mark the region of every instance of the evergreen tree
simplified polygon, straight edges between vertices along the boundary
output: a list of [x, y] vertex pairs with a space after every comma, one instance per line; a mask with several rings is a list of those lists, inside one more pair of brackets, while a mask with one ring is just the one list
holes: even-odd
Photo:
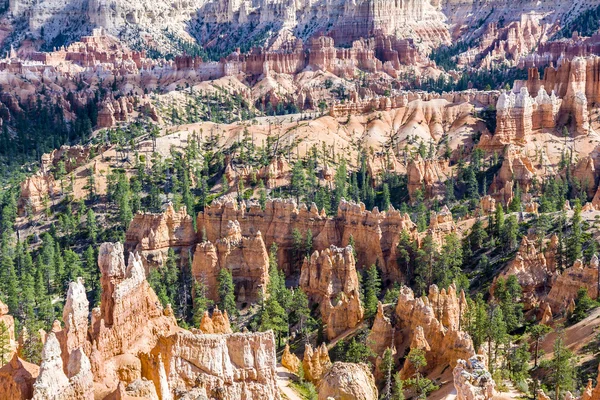
[[334, 178], [334, 182], [335, 186], [333, 200], [332, 209], [337, 210], [340, 201], [347, 196], [347, 174], [346, 160], [343, 158], [341, 158], [336, 171]]
[[559, 400], [561, 395], [562, 391], [566, 391], [573, 390], [575, 379], [575, 368], [573, 358], [573, 354], [567, 347], [564, 341], [564, 332], [560, 331], [556, 338], [553, 347], [553, 358], [547, 363], [548, 371], [548, 383], [554, 387], [555, 396], [555, 400]]
[[586, 318], [590, 309], [598, 304], [589, 296], [587, 288], [581, 287], [583, 288], [579, 288], [575, 301], [575, 308], [572, 314], [569, 319], [569, 322], [574, 323], [581, 321]]
[[219, 307], [222, 311], [226, 311], [231, 316], [237, 316], [238, 312], [237, 311], [234, 291], [235, 289], [231, 272], [227, 268], [222, 268], [218, 275], [218, 285], [219, 303]]
[[394, 376], [394, 385], [392, 393], [391, 400], [405, 400], [404, 391], [404, 383], [402, 379], [401, 378], [400, 372], [397, 372]]
[[516, 249], [518, 245], [518, 222], [515, 215], [511, 215], [506, 221], [503, 227], [501, 235], [501, 240], [505, 249], [508, 251], [512, 251]]
[[488, 318], [486, 325], [486, 333], [488, 345], [488, 363], [490, 372], [493, 373], [495, 368], [498, 354], [498, 350], [501, 345], [504, 344], [507, 339], [507, 329], [501, 307], [490, 307]]
[[97, 236], [98, 232], [98, 227], [96, 219], [96, 216], [93, 210], [91, 208], [87, 210], [86, 221], [86, 225], [88, 237], [92, 242], [92, 243], [96, 243]]
[[378, 300], [381, 290], [381, 280], [376, 266], [372, 265], [366, 272], [366, 276], [364, 282], [364, 300], [365, 315], [369, 318], [375, 315], [377, 311]]
[[0, 271], [2, 271], [5, 276], [6, 281], [4, 282], [3, 289], [6, 299], [6, 303], [11, 313], [17, 310], [18, 303], [19, 299], [18, 294], [18, 283], [19, 281], [16, 272], [13, 260], [7, 252], [3, 252], [0, 261]]
[[461, 267], [463, 262], [463, 254], [460, 240], [454, 232], [445, 237], [444, 243], [440, 252], [436, 267], [434, 273], [434, 283], [441, 287], [448, 287], [454, 280], [461, 286], [468, 288], [468, 280], [463, 276]]
[[0, 321], [0, 366], [2, 366], [9, 361], [8, 357], [11, 350], [9, 330], [7, 326], [4, 321]]
[[390, 207], [391, 204], [390, 195], [389, 185], [386, 183], [383, 184], [382, 203], [382, 209], [383, 211], [387, 211]]
[[291, 181], [290, 185], [291, 193], [295, 198], [297, 203], [299, 203], [301, 195], [305, 192], [306, 178], [304, 168], [301, 161], [297, 161], [294, 165], [292, 169], [291, 176]]
[[582, 254], [583, 234], [581, 214], [581, 206], [578, 200], [576, 198], [574, 208], [574, 213], [572, 219], [571, 232], [567, 240], [567, 261], [569, 265], [573, 265], [577, 259], [581, 258]]
[[428, 394], [438, 389], [434, 382], [422, 375], [421, 371], [427, 364], [424, 350], [412, 347], [407, 357], [408, 362], [413, 366], [415, 371], [412, 377], [405, 382], [410, 386], [413, 387], [417, 395], [417, 399], [426, 399]]
[[391, 400], [393, 392], [393, 376], [392, 372], [394, 369], [394, 361], [392, 351], [389, 347], [384, 352], [381, 363], [379, 369], [383, 375], [385, 380], [384, 386], [381, 393], [380, 398], [382, 400]]
[[540, 354], [540, 350], [539, 347], [540, 343], [547, 334], [551, 332], [552, 329], [548, 326], [543, 324], [536, 324], [529, 327], [528, 331], [535, 344], [534, 345], [534, 368], [538, 367], [538, 362]]
[[194, 283], [194, 297], [193, 301], [192, 322], [193, 327], [199, 327], [202, 318], [204, 314], [213, 304], [212, 300], [208, 299], [206, 295], [207, 293], [207, 285], [201, 280], [199, 281], [195, 280]]
[[504, 211], [502, 205], [503, 204], [497, 204], [494, 216], [495, 235], [499, 238], [501, 237], [504, 230], [504, 226], [505, 220]]
[[494, 292], [494, 295], [501, 309], [506, 326], [507, 332], [512, 332], [521, 325], [523, 318], [523, 307], [521, 302], [522, 294], [522, 289], [515, 275], [510, 275], [506, 280], [503, 276], [498, 278]]
[[288, 328], [287, 315], [285, 309], [280, 305], [275, 296], [269, 296], [265, 302], [264, 309], [261, 315], [261, 322], [260, 331], [273, 330], [278, 342], [278, 346], [281, 346], [281, 339], [283, 335], [288, 333]]

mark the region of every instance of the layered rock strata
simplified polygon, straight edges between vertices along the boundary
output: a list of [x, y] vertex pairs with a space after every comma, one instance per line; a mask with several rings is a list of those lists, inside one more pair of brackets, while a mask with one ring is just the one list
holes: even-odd
[[17, 344], [15, 338], [15, 327], [14, 318], [8, 314], [9, 312], [8, 306], [0, 301], [0, 324], [2, 324], [4, 328], [3, 335], [6, 340], [7, 338], [7, 346], [3, 349], [3, 353], [0, 359], [0, 367], [8, 363], [11, 359], [16, 350]]
[[453, 369], [458, 359], [467, 359], [475, 354], [473, 344], [469, 335], [461, 329], [461, 319], [467, 308], [464, 293], [458, 294], [454, 285], [440, 291], [437, 286], [431, 285], [428, 296], [416, 298], [411, 289], [405, 286], [402, 287], [396, 308], [396, 328], [400, 334], [397, 348], [400, 355], [410, 347], [417, 347], [425, 349], [428, 368], [448, 365]]
[[302, 364], [306, 379], [317, 385], [331, 366], [331, 362], [327, 348], [324, 343], [320, 346], [314, 349], [311, 345], [306, 343]]
[[203, 282], [207, 287], [207, 297], [218, 302], [218, 277], [221, 269], [226, 269], [231, 272], [235, 288], [236, 299], [239, 303], [244, 304], [255, 302], [264, 297], [269, 280], [269, 256], [260, 230], [243, 237], [240, 224], [237, 220], [227, 222], [224, 236], [212, 242], [208, 241], [200, 243], [196, 246], [192, 267], [192, 275], [198, 281]]
[[552, 310], [567, 310], [571, 302], [576, 298], [578, 290], [582, 288], [586, 289], [589, 296], [593, 299], [598, 298], [600, 288], [598, 276], [599, 272], [599, 262], [598, 257], [594, 255], [589, 265], [585, 265], [581, 260], [577, 260], [572, 267], [568, 268], [558, 275], [546, 299]]
[[333, 246], [321, 252], [315, 251], [310, 258], [305, 259], [302, 267], [299, 285], [308, 296], [311, 301], [319, 305], [319, 309], [323, 320], [327, 325], [327, 335], [331, 340], [345, 331], [358, 325], [365, 314], [360, 300], [358, 274], [356, 270], [352, 247], [340, 248]]
[[[347, 246], [352, 238], [355, 244], [355, 250], [358, 256], [356, 262], [359, 267], [376, 264], [381, 267], [386, 278], [401, 278], [401, 273], [397, 264], [396, 250], [399, 239], [399, 233], [406, 229], [411, 235], [416, 236], [416, 225], [411, 221], [409, 216], [392, 209], [384, 213], [377, 210], [367, 211], [364, 204], [356, 204], [342, 201], [339, 206], [336, 219], [328, 217], [314, 205], [308, 207], [302, 203], [299, 207], [293, 200], [283, 200], [277, 199], [267, 201], [264, 212], [258, 203], [252, 202], [241, 204], [228, 196], [217, 200], [198, 215], [197, 222], [199, 241], [204, 238], [212, 243], [227, 236], [229, 221], [238, 221], [242, 236], [251, 236], [260, 231], [266, 248], [270, 248], [273, 243], [277, 243], [279, 264], [288, 275], [297, 272], [300, 265], [296, 265], [292, 257], [294, 246], [293, 232], [296, 228], [304, 237], [311, 232], [313, 239], [313, 249], [320, 251], [327, 249], [332, 245], [339, 246]], [[210, 254], [215, 253], [206, 248], [203, 253]], [[210, 247], [201, 243], [199, 246]]]
[[143, 368], [157, 387], [164, 391], [185, 393], [199, 386], [204, 388], [209, 398], [240, 399], [279, 399], [280, 395], [276, 382], [276, 363], [275, 340], [272, 332], [246, 334], [242, 333], [224, 334], [197, 334], [182, 330], [172, 335], [161, 337], [148, 357], [143, 360]]

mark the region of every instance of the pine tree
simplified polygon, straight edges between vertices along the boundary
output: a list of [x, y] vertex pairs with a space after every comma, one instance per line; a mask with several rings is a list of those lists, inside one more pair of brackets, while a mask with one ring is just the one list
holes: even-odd
[[552, 329], [548, 326], [543, 324], [538, 324], [529, 326], [528, 331], [535, 344], [534, 347], [534, 368], [538, 367], [538, 362], [540, 353], [539, 350], [539, 346], [541, 342], [546, 335], [551, 332]]
[[265, 303], [263, 312], [261, 314], [261, 322], [260, 331], [273, 330], [278, 340], [278, 346], [280, 346], [282, 336], [288, 332], [288, 328], [287, 315], [285, 310], [278, 302], [275, 296], [269, 296]]
[[199, 327], [200, 323], [205, 311], [207, 311], [213, 304], [212, 300], [208, 299], [206, 295], [207, 291], [207, 287], [205, 283], [201, 280], [200, 281], [194, 280], [194, 295], [193, 304], [192, 319], [192, 323], [194, 327]]
[[263, 211], [265, 210], [267, 201], [267, 194], [263, 180], [261, 179], [259, 182], [259, 203]]
[[97, 258], [94, 250], [91, 245], [87, 247], [84, 253], [84, 258], [85, 272], [84, 274], [86, 282], [86, 286], [88, 286], [91, 292], [90, 291], [91, 298], [89, 299], [91, 304], [95, 306], [99, 303], [101, 295], [99, 279], [100, 279], [100, 273], [99, 269], [97, 265]]
[[2, 366], [9, 361], [8, 357], [11, 350], [9, 330], [7, 326], [4, 321], [0, 321], [0, 366]]
[[415, 372], [412, 378], [408, 379], [407, 383], [414, 388], [418, 399], [425, 399], [429, 393], [438, 389], [438, 387], [429, 379], [423, 376], [420, 370], [425, 367], [427, 363], [424, 350], [412, 347], [407, 357], [408, 362], [414, 367]]
[[402, 379], [401, 378], [400, 372], [397, 372], [394, 376], [394, 384], [392, 393], [391, 400], [405, 400], [404, 391], [404, 383]]
[[492, 374], [495, 369], [499, 346], [505, 342], [507, 338], [507, 329], [501, 307], [490, 307], [486, 328], [486, 333], [488, 345], [488, 360], [489, 370]]
[[494, 219], [495, 233], [496, 237], [500, 238], [504, 229], [505, 218], [504, 211], [502, 205], [503, 204], [498, 204], [496, 207]]
[[394, 361], [392, 351], [389, 347], [384, 352], [381, 363], [379, 369], [383, 375], [385, 380], [385, 383], [381, 393], [380, 400], [391, 400], [393, 391], [393, 376], [392, 372], [394, 369]]
[[573, 389], [575, 380], [575, 368], [573, 358], [573, 354], [567, 347], [564, 340], [564, 332], [560, 331], [555, 340], [553, 348], [553, 357], [548, 364], [548, 377], [549, 383], [553, 385], [555, 393], [555, 400], [559, 400], [562, 391], [568, 391]]
[[87, 210], [86, 219], [86, 225], [88, 237], [92, 242], [92, 243], [96, 243], [98, 231], [98, 227], [96, 219], [96, 216], [93, 210], [91, 208]]
[[574, 206], [574, 213], [572, 219], [571, 232], [567, 240], [567, 261], [569, 265], [573, 265], [577, 259], [581, 258], [582, 254], [583, 232], [582, 226], [581, 211], [581, 205], [576, 198]]
[[506, 221], [503, 227], [501, 235], [501, 240], [505, 249], [508, 251], [512, 251], [516, 249], [518, 245], [518, 222], [515, 215], [511, 215]]
[[167, 260], [163, 269], [163, 280], [169, 301], [174, 309], [179, 310], [178, 304], [180, 305], [179, 299], [180, 279], [180, 270], [178, 266], [178, 258], [175, 253], [173, 248], [168, 248]]
[[296, 202], [299, 203], [301, 195], [305, 192], [306, 178], [304, 168], [301, 161], [297, 161], [294, 165], [292, 169], [291, 176], [291, 181], [290, 185], [291, 193], [296, 198]]
[[227, 268], [222, 268], [218, 275], [218, 285], [219, 303], [219, 307], [222, 311], [226, 311], [231, 316], [237, 316], [238, 312], [236, 307], [235, 294], [234, 292], [235, 288], [231, 272]]
[[512, 332], [522, 324], [523, 316], [523, 307], [521, 302], [522, 294], [522, 289], [515, 275], [511, 275], [506, 279], [500, 276], [497, 280], [494, 295], [501, 309], [506, 326], [507, 332]]
[[8, 307], [10, 312], [16, 311], [19, 299], [18, 292], [18, 279], [12, 258], [4, 251], [0, 260], [0, 270], [3, 271], [7, 279], [4, 284], [4, 290], [6, 297], [6, 303]]
[[366, 272], [366, 275], [364, 287], [364, 300], [365, 315], [369, 318], [375, 315], [377, 311], [378, 300], [381, 290], [381, 280], [376, 266], [372, 265]]
[[390, 207], [391, 204], [390, 195], [389, 185], [386, 183], [383, 184], [382, 201], [382, 209], [383, 211], [387, 211]]
[[336, 210], [338, 207], [340, 201], [347, 196], [347, 172], [346, 161], [343, 157], [339, 163], [334, 177], [334, 181], [335, 187], [333, 199], [332, 209]]

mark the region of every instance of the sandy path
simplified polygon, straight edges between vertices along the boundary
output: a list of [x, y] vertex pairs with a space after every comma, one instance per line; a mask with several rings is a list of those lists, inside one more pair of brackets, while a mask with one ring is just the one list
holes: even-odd
[[282, 395], [289, 400], [304, 400], [295, 390], [294, 391], [290, 385], [292, 378], [292, 374], [284, 367], [280, 363], [277, 366], [277, 385]]

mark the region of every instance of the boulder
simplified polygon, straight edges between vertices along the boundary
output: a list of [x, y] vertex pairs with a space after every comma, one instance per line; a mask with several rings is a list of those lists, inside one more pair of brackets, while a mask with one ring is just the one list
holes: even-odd
[[457, 394], [457, 400], [487, 400], [492, 399], [495, 394], [495, 383], [490, 373], [486, 370], [483, 356], [476, 355], [467, 360], [458, 360], [456, 366], [453, 371], [454, 384]]
[[372, 374], [369, 367], [365, 364], [360, 364], [335, 362], [323, 377], [318, 386], [318, 400], [325, 400], [332, 399], [339, 400], [378, 400], [378, 391]]

